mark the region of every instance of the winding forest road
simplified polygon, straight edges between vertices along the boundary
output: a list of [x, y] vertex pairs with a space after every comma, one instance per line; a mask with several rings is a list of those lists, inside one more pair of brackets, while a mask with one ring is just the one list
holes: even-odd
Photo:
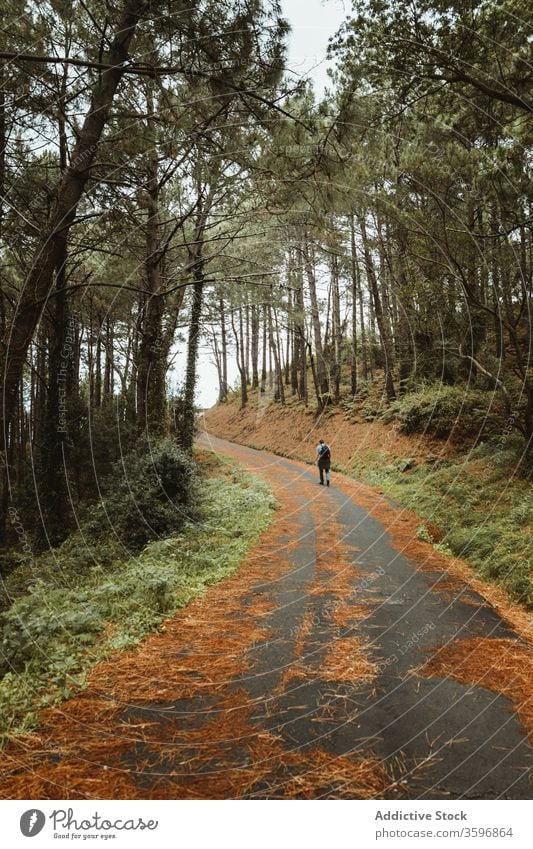
[[[524, 707], [515, 678], [530, 656], [527, 643], [470, 584], [444, 572], [432, 547], [417, 541], [414, 558], [401, 552], [402, 511], [391, 509], [398, 519], [391, 536], [358, 494], [358, 484], [333, 472], [331, 489], [318, 486], [316, 471], [303, 464], [203, 435], [202, 442], [268, 480], [280, 505], [274, 522], [238, 572], [180, 611], [162, 634], [153, 635], [139, 648], [96, 667], [89, 692], [54, 710], [40, 730], [38, 744], [9, 748], [10, 774], [3, 785], [11, 797], [44, 798], [531, 798], [532, 753], [524, 724]], [[506, 684], [498, 692], [490, 666], [495, 656], [506, 673]]]

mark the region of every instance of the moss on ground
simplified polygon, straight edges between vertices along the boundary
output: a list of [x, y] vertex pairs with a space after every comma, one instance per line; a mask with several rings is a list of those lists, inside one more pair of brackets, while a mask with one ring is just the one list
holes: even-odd
[[[272, 519], [276, 503], [267, 484], [237, 468], [232, 460], [230, 473], [221, 461], [207, 454], [209, 473], [201, 488], [199, 522], [188, 524], [178, 535], [149, 543], [138, 556], [120, 559], [120, 548], [102, 546], [103, 560], [99, 563], [99, 551], [90, 551], [91, 566], [77, 575], [69, 560], [69, 552], [80, 548], [72, 542], [56, 552], [55, 565], [43, 556], [43, 572], [39, 574], [39, 558], [33, 564], [33, 582], [0, 617], [0, 644], [4, 676], [0, 684], [0, 732], [4, 738], [33, 727], [40, 709], [70, 696], [84, 687], [87, 671], [114, 651], [131, 648], [181, 607], [236, 570]], [[109, 560], [111, 550], [116, 554]]]

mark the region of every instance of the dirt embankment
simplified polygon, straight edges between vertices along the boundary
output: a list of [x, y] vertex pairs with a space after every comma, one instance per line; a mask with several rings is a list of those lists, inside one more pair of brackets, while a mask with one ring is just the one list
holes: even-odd
[[204, 413], [204, 426], [207, 431], [221, 438], [308, 462], [313, 462], [315, 458], [315, 446], [321, 437], [332, 447], [333, 467], [349, 473], [369, 455], [375, 458], [379, 453], [385, 465], [407, 458], [417, 464], [450, 456], [457, 452], [450, 443], [423, 435], [408, 436], [398, 433], [394, 425], [386, 425], [382, 422], [351, 421], [344, 411], [336, 409], [326, 410], [318, 418], [313, 410], [306, 410], [291, 402], [284, 406], [253, 397], [246, 409], [240, 409], [238, 403], [233, 401], [214, 407]]

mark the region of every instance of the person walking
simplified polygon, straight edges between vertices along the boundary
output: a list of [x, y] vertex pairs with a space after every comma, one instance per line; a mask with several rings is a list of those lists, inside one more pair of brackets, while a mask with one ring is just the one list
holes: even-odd
[[320, 475], [319, 485], [324, 485], [324, 472], [325, 474], [325, 480], [326, 486], [330, 486], [331, 449], [330, 448], [323, 439], [319, 439], [319, 443], [316, 447], [317, 459], [317, 464]]

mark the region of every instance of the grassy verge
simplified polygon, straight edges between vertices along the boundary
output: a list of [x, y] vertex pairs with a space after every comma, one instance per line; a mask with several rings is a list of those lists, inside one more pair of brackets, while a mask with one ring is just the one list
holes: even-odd
[[[199, 522], [187, 525], [181, 533], [169, 538], [149, 543], [136, 558], [120, 559], [119, 552], [110, 563], [107, 548], [105, 566], [98, 562], [98, 552], [90, 552], [95, 564], [76, 578], [68, 563], [54, 571], [47, 559], [43, 559], [43, 572], [0, 618], [0, 648], [6, 673], [0, 683], [0, 732], [5, 742], [10, 735], [31, 729], [35, 724], [39, 710], [68, 697], [83, 688], [90, 668], [114, 651], [131, 648], [177, 610], [237, 569], [248, 551], [271, 521], [276, 506], [271, 491], [264, 482], [238, 469], [227, 473], [222, 461], [207, 455], [208, 475], [201, 486]], [[63, 546], [63, 557], [68, 557], [69, 546]]]
[[533, 515], [533, 498], [530, 478], [514, 474], [519, 446], [511, 443], [504, 447], [490, 441], [476, 447], [464, 455], [434, 464], [425, 463], [411, 469], [404, 468], [408, 460], [385, 465], [379, 452], [366, 451], [364, 457], [356, 458], [349, 473], [379, 488], [401, 505], [408, 508], [443, 531], [442, 539], [434, 539], [427, 527], [422, 524], [419, 530], [420, 537], [435, 544], [440, 551], [466, 559], [483, 577], [492, 579], [506, 588], [511, 597], [529, 607], [533, 606], [533, 567], [532, 563]]

